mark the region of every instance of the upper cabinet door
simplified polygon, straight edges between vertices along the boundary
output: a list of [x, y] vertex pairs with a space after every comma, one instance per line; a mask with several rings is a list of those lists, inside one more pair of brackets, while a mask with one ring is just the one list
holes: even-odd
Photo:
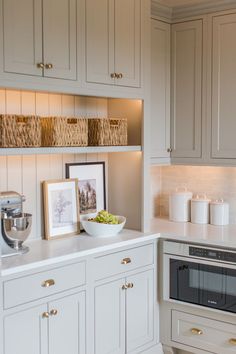
[[202, 20], [197, 20], [172, 25], [172, 92], [171, 97], [172, 101], [171, 118], [171, 144], [172, 152], [171, 157], [181, 157], [186, 158], [197, 157], [201, 157], [202, 153], [202, 143], [201, 139], [202, 121], [202, 59], [203, 52], [202, 48], [203, 44], [203, 25]]
[[85, 0], [85, 22], [86, 29], [85, 33], [86, 39], [86, 78], [87, 82], [110, 84], [114, 83], [114, 78], [111, 77], [114, 72], [114, 28], [113, 24], [114, 18], [114, 0]]
[[170, 156], [169, 150], [170, 146], [170, 25], [160, 21], [152, 20], [151, 43], [151, 158], [166, 158]]
[[139, 349], [141, 353], [141, 347], [148, 343], [152, 342], [154, 339], [154, 290], [153, 271], [152, 270], [144, 272], [131, 276], [126, 280], [128, 284], [131, 284], [131, 287], [127, 289], [126, 294], [126, 305], [127, 317], [126, 321], [127, 327], [127, 336], [126, 334], [127, 342], [127, 353], [132, 352]]
[[141, 5], [140, 0], [115, 0], [115, 20], [114, 24], [115, 28], [115, 36], [114, 40], [115, 46], [115, 72], [119, 75], [116, 81], [116, 85], [136, 87], [140, 87], [140, 73], [141, 51], [141, 39], [140, 35], [141, 31]]
[[4, 72], [27, 74], [30, 75], [37, 75], [42, 76], [42, 69], [36, 65], [42, 62], [42, 4], [41, 0], [3, 0], [3, 13], [4, 19], [3, 23], [4, 41]]
[[77, 75], [76, 72], [76, 0], [43, 0], [43, 32], [44, 54], [44, 63], [45, 67], [44, 72], [44, 76], [53, 78], [57, 78], [75, 80]]
[[236, 90], [236, 80], [235, 76], [236, 68], [236, 48], [235, 44], [236, 24], [236, 14], [230, 14], [232, 15], [216, 16], [213, 20], [213, 40], [212, 63], [212, 158], [236, 158], [236, 146], [235, 142], [236, 122], [235, 116], [236, 106], [235, 94]]
[[85, 0], [85, 19], [86, 37], [85, 41], [86, 59], [86, 81], [93, 83], [109, 84], [134, 87], [140, 87], [141, 37], [141, 0]]

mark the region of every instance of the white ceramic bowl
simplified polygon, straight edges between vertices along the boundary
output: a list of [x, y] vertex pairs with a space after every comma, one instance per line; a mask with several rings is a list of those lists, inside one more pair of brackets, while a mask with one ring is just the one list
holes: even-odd
[[123, 228], [126, 222], [126, 218], [123, 216], [117, 216], [119, 223], [120, 224], [106, 224], [85, 220], [81, 220], [81, 223], [85, 231], [90, 235], [96, 237], [109, 237], [117, 235]]

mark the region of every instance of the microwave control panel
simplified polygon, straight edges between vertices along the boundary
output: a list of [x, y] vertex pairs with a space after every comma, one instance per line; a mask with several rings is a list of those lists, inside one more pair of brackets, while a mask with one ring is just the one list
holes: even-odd
[[201, 248], [189, 246], [189, 255], [192, 256], [201, 258], [205, 258], [218, 260], [227, 262], [231, 262], [236, 263], [236, 253], [232, 252], [216, 250], [212, 249]]

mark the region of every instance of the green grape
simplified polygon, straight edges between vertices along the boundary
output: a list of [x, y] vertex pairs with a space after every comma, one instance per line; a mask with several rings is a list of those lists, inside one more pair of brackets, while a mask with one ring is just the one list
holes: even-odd
[[99, 212], [96, 217], [91, 220], [99, 223], [110, 224], [114, 224], [114, 225], [119, 223], [118, 218], [114, 215], [104, 210], [103, 210]]

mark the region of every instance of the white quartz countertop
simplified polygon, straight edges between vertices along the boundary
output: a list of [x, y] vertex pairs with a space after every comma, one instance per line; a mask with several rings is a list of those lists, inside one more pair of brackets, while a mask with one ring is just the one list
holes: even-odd
[[155, 233], [143, 233], [133, 230], [123, 229], [117, 236], [106, 238], [97, 238], [86, 235], [88, 234], [83, 233], [77, 236], [70, 237], [52, 240], [35, 240], [24, 244], [30, 247], [30, 251], [23, 255], [7, 257], [2, 258], [1, 275], [6, 276], [24, 271], [28, 271], [41, 266], [51, 265], [59, 262], [71, 260], [100, 252], [112, 250], [124, 246], [131, 246], [139, 243], [156, 239], [159, 235]]
[[211, 246], [215, 246], [231, 248], [236, 248], [236, 225], [218, 226], [211, 225], [207, 224], [208, 225], [193, 224], [189, 222], [183, 223], [172, 222], [165, 218], [156, 218], [151, 220], [151, 232], [156, 233], [160, 233], [160, 237], [166, 239], [196, 243], [203, 244]]

